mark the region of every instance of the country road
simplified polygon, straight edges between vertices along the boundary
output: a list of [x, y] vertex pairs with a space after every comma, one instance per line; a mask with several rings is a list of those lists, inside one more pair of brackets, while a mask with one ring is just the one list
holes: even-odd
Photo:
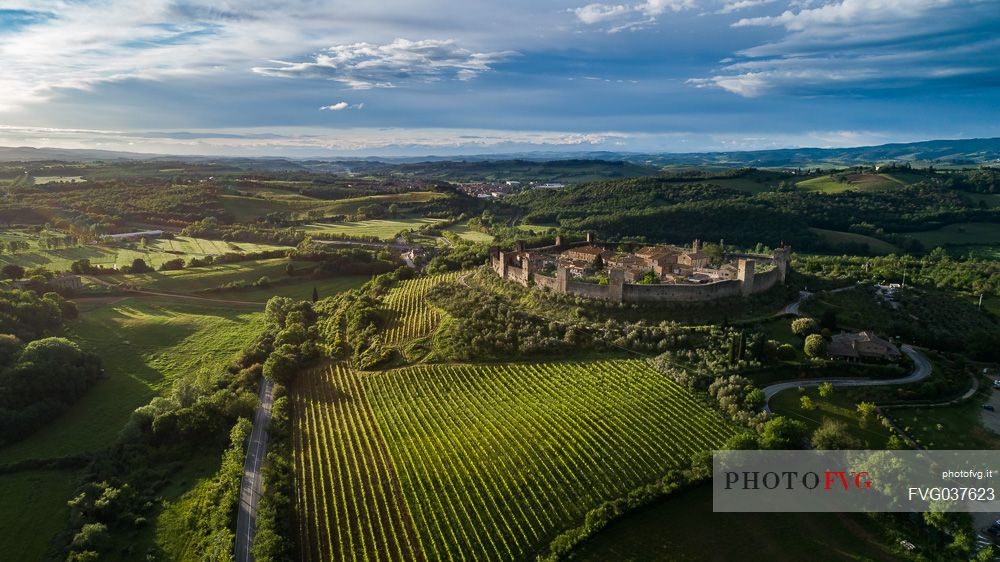
[[251, 434], [249, 438], [243, 476], [241, 481], [235, 543], [235, 562], [252, 562], [254, 558], [252, 552], [255, 537], [257, 508], [262, 486], [261, 469], [266, 456], [268, 437], [268, 427], [270, 423], [273, 400], [273, 385], [269, 380], [262, 378], [260, 394], [260, 405], [257, 409]]
[[933, 370], [929, 359], [910, 345], [903, 345], [900, 349], [914, 361], [914, 369], [908, 376], [886, 380], [876, 379], [842, 378], [810, 379], [796, 380], [773, 384], [763, 388], [765, 403], [765, 410], [770, 412], [769, 403], [770, 399], [779, 392], [793, 388], [819, 386], [827, 382], [836, 387], [846, 387], [896, 385], [907, 384], [917, 382], [929, 376]]

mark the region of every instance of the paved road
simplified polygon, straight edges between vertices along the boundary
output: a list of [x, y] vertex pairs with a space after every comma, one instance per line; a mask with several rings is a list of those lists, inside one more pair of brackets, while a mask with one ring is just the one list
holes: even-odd
[[907, 384], [920, 381], [931, 374], [932, 366], [929, 360], [925, 356], [910, 345], [903, 345], [900, 350], [909, 356], [914, 362], [914, 369], [909, 375], [895, 379], [884, 380], [880, 379], [837, 378], [796, 380], [774, 384], [763, 388], [765, 399], [765, 410], [770, 412], [769, 403], [770, 399], [779, 392], [792, 388], [817, 386], [829, 382], [835, 386], [845, 387], [893, 385]]
[[260, 404], [256, 413], [251, 434], [247, 446], [247, 452], [241, 484], [235, 543], [235, 562], [252, 562], [254, 558], [251, 552], [255, 537], [257, 508], [262, 486], [261, 468], [265, 459], [268, 439], [268, 428], [271, 418], [271, 410], [273, 402], [273, 386], [271, 382], [262, 378], [260, 394]]

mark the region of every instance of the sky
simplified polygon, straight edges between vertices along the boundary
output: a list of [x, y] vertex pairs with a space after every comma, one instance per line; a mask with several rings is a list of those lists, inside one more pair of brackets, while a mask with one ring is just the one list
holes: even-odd
[[173, 154], [311, 157], [492, 154], [537, 151], [684, 152], [802, 147], [842, 147], [935, 139], [1000, 136], [1000, 0], [611, 0], [607, 3], [565, 0], [282, 0], [0, 0], [0, 146], [83, 148]]

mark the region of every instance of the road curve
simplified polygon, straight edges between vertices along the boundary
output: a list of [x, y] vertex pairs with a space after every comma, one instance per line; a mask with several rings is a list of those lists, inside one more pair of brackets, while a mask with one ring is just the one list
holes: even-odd
[[765, 411], [770, 411], [769, 404], [770, 399], [779, 392], [793, 388], [819, 386], [828, 382], [834, 386], [845, 387], [895, 385], [907, 384], [917, 382], [929, 376], [933, 370], [929, 359], [910, 345], [904, 345], [899, 349], [914, 361], [914, 370], [906, 376], [894, 379], [883, 380], [879, 379], [841, 378], [809, 379], [796, 380], [778, 383], [763, 388], [765, 403]]
[[267, 378], [262, 378], [260, 394], [260, 405], [257, 409], [251, 434], [248, 441], [243, 476], [241, 480], [235, 543], [235, 562], [252, 562], [254, 558], [252, 552], [256, 529], [256, 520], [258, 501], [260, 497], [262, 484], [261, 468], [265, 459], [268, 439], [268, 427], [270, 423], [273, 400], [273, 384]]

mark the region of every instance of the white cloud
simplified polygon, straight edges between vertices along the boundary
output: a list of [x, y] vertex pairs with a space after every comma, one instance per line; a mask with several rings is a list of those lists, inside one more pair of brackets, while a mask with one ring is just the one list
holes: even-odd
[[350, 104], [345, 101], [341, 101], [330, 105], [320, 107], [319, 110], [336, 111], [342, 111], [348, 109], [354, 109], [359, 110], [365, 107], [365, 103]]
[[611, 5], [594, 3], [572, 10], [580, 21], [589, 25], [599, 23], [618, 18], [628, 13], [630, 9], [624, 5]]
[[778, 27], [786, 33], [780, 38], [739, 51], [711, 76], [691, 79], [688, 83], [697, 87], [715, 87], [746, 97], [756, 97], [771, 94], [788, 94], [810, 96], [844, 93], [859, 95], [876, 91], [915, 91], [930, 85], [964, 88], [996, 82], [1000, 77], [1000, 39], [990, 30], [1000, 23], [1000, 12], [990, 0], [837, 0], [824, 3], [801, 3], [796, 10], [787, 10], [779, 15], [745, 18], [733, 23], [733, 27]]
[[326, 79], [340, 82], [354, 89], [391, 88], [406, 82], [426, 82], [447, 79], [469, 80], [492, 69], [492, 65], [510, 58], [516, 54], [511, 51], [493, 52], [474, 52], [458, 46], [454, 40], [426, 40], [414, 41], [398, 38], [387, 44], [356, 43], [331, 47], [316, 54], [310, 61], [300, 62], [275, 61], [275, 66], [253, 68], [254, 72], [264, 75], [277, 77]]
[[717, 11], [714, 13], [723, 15], [735, 12], [758, 7], [770, 4], [777, 0], [739, 0], [737, 1], [729, 2]]
[[[566, 15], [524, 0], [502, 7], [472, 0], [455, 9], [451, 0], [387, 0], [334, 4], [329, 0], [286, 0], [279, 3], [257, 0], [0, 0], [0, 10], [26, 10], [25, 24], [3, 28], [0, 38], [0, 111], [16, 110], [28, 104], [49, 101], [62, 89], [88, 90], [99, 84], [129, 80], [163, 80], [178, 77], [223, 77], [231, 83], [234, 77], [245, 78], [254, 66], [289, 71], [284, 64], [267, 64], [271, 60], [300, 61], [310, 53], [322, 53], [331, 45], [369, 44], [382, 48], [395, 37], [435, 37], [446, 29], [449, 37], [468, 49], [468, 56], [455, 63], [454, 78], [469, 79], [485, 71], [496, 58], [490, 57], [509, 45], [529, 48], [543, 42], [534, 26], [552, 28]], [[447, 12], [448, 24], [442, 24], [442, 14]], [[444, 71], [435, 66], [439, 78]], [[485, 18], [494, 25], [482, 25]]]
[[609, 33], [617, 33], [622, 31], [642, 29], [656, 22], [656, 17], [667, 12], [677, 12], [697, 8], [698, 0], [647, 0], [643, 2], [629, 5], [621, 4], [613, 4], [593, 3], [571, 10], [580, 22], [587, 25], [610, 24], [605, 30]]
[[697, 0], [647, 0], [635, 6], [636, 10], [648, 16], [654, 16], [662, 14], [668, 11], [677, 12], [697, 8]]

